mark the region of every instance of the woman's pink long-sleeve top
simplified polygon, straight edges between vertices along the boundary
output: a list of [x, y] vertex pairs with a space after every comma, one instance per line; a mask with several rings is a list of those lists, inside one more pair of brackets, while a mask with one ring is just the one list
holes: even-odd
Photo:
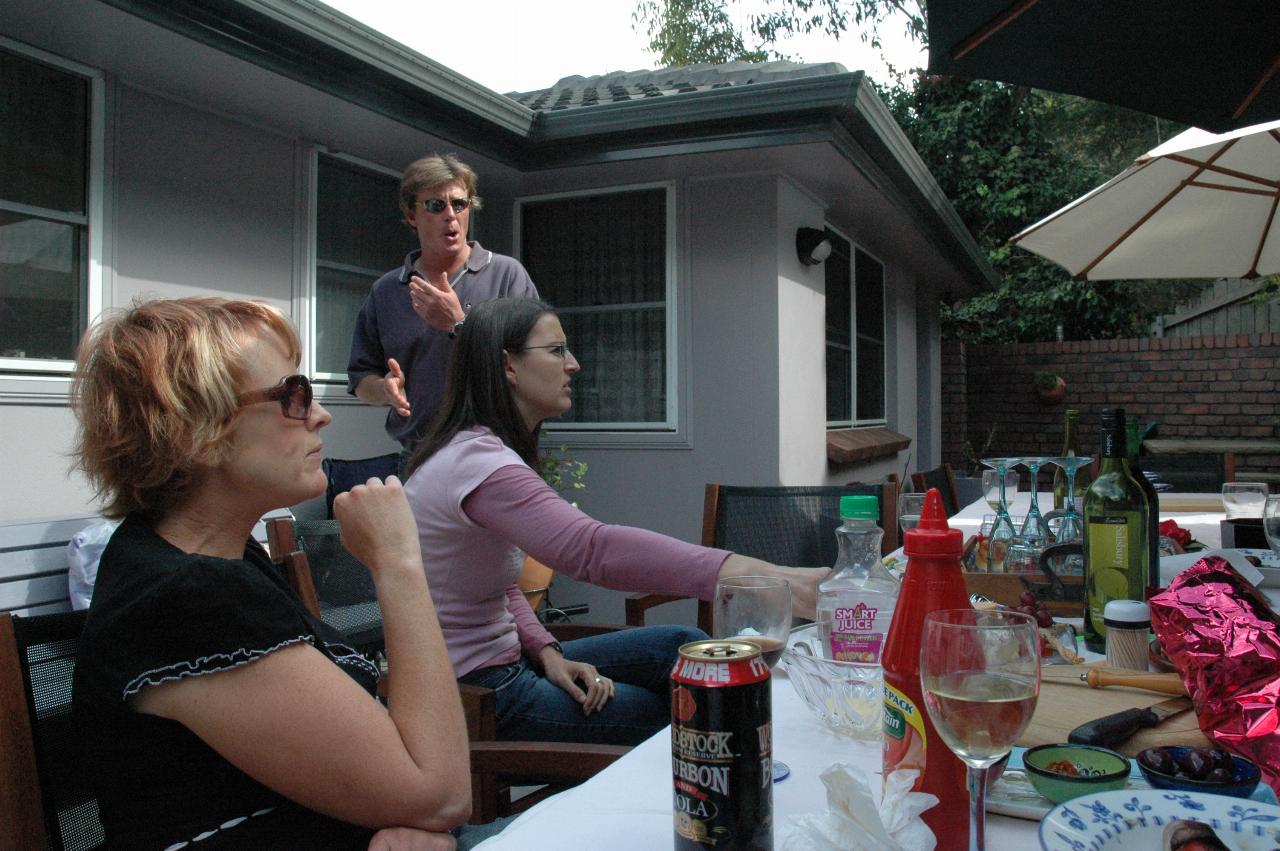
[[515, 583], [526, 554], [568, 576], [615, 590], [665, 593], [712, 599], [718, 570], [729, 552], [697, 546], [647, 530], [599, 523], [565, 501], [485, 426], [464, 430], [413, 474], [404, 486], [418, 526], [426, 575], [457, 677], [479, 668], [516, 662], [523, 652], [532, 658], [554, 639], [541, 627]]

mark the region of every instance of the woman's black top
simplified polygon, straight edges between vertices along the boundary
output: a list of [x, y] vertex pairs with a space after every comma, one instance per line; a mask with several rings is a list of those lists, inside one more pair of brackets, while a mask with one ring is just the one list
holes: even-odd
[[256, 542], [248, 540], [242, 560], [184, 553], [160, 537], [146, 518], [131, 514], [115, 532], [100, 561], [93, 598], [80, 643], [74, 679], [76, 727], [85, 732], [86, 762], [110, 848], [289, 848], [326, 849], [365, 848], [373, 831], [329, 818], [293, 803], [240, 771], [177, 721], [133, 711], [127, 701], [144, 687], [172, 680], [214, 673], [245, 665], [276, 649], [299, 642], [312, 644], [374, 696], [378, 668], [343, 642], [342, 636], [309, 614]]

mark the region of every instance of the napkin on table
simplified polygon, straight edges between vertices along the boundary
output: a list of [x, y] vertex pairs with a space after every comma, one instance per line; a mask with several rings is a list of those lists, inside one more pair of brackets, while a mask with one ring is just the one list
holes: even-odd
[[921, 813], [936, 804], [938, 799], [931, 794], [911, 792], [919, 772], [912, 770], [901, 770], [890, 773], [878, 808], [864, 771], [845, 763], [837, 763], [828, 767], [820, 776], [827, 789], [827, 812], [819, 814], [805, 814], [792, 820], [791, 829], [781, 847], [785, 851], [816, 849], [820, 851], [933, 851], [937, 842], [932, 832], [920, 817]]

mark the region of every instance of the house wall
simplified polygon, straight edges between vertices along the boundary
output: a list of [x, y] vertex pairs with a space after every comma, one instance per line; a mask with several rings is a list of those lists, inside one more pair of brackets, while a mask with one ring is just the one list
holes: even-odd
[[[295, 260], [299, 190], [295, 184], [296, 140], [117, 83], [113, 87], [108, 128], [110, 137], [105, 193], [110, 212], [105, 234], [104, 307], [128, 306], [135, 298], [178, 297], [209, 294], [264, 299], [301, 324], [294, 295], [300, 279]], [[73, 514], [93, 509], [92, 492], [81, 474], [69, 471], [76, 424], [67, 401], [70, 379], [65, 376], [30, 382], [45, 390], [37, 400], [9, 392], [0, 403], [0, 439], [4, 440], [9, 481], [24, 485], [0, 489], [0, 523]], [[381, 426], [383, 411], [347, 401], [345, 388], [333, 388], [339, 396], [328, 406], [335, 421], [324, 433], [327, 454], [336, 457], [365, 457], [394, 449]], [[314, 513], [314, 503], [301, 513]]]

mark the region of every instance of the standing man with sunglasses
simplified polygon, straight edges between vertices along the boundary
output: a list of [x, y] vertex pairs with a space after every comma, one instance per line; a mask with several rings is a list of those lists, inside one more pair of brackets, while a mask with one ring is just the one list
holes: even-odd
[[477, 241], [467, 239], [471, 209], [480, 209], [474, 170], [451, 155], [430, 155], [408, 165], [400, 184], [399, 201], [406, 224], [416, 232], [420, 248], [409, 253], [403, 265], [376, 280], [357, 318], [348, 369], [348, 391], [369, 404], [391, 406], [385, 422], [388, 434], [409, 451], [437, 410], [444, 391], [446, 369], [455, 330], [473, 304], [504, 297], [539, 297], [526, 269], [515, 259], [485, 249]]

